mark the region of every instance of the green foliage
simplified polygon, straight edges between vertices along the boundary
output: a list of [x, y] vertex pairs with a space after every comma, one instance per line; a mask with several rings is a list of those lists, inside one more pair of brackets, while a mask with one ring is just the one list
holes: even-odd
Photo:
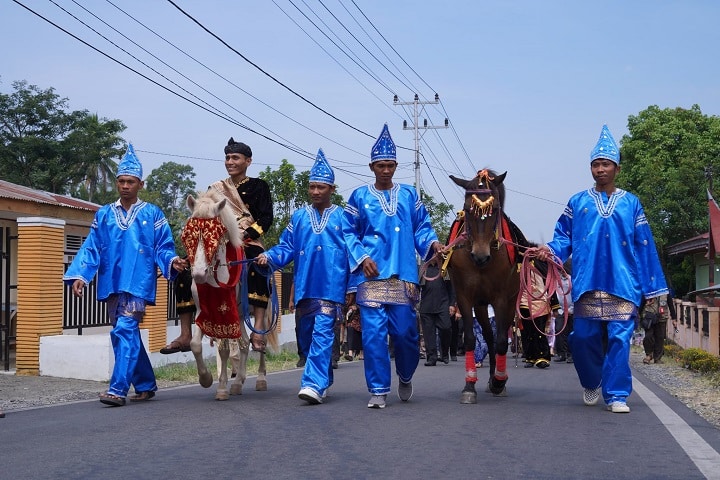
[[[186, 363], [180, 363], [168, 364], [154, 369], [156, 380], [186, 382], [196, 382], [198, 377], [196, 363], [193, 361]], [[285, 350], [283, 350], [278, 353], [266, 353], [266, 369], [268, 373], [288, 370], [296, 368], [296, 364], [298, 360], [298, 354]], [[249, 355], [247, 363], [247, 373], [256, 372], [259, 364], [253, 355]], [[217, 378], [217, 365], [215, 361], [211, 360], [206, 360], [207, 366], [214, 378]]]
[[[689, 108], [662, 109], [654, 105], [628, 119], [628, 134], [622, 138], [621, 172], [617, 180], [618, 186], [636, 194], [642, 202], [662, 260], [666, 247], [708, 231], [708, 220], [706, 192], [708, 184], [705, 176], [706, 168], [717, 171], [720, 166], [720, 117], [703, 115], [698, 105]], [[681, 296], [695, 281], [689, 278], [691, 272], [687, 265], [675, 260], [666, 265], [670, 282]]]
[[716, 372], [720, 370], [720, 359], [701, 349], [692, 347], [685, 349], [680, 352], [679, 358], [682, 364], [688, 369], [702, 373]]
[[443, 202], [437, 203], [432, 196], [425, 191], [421, 190], [421, 199], [429, 213], [431, 224], [441, 242], [444, 243], [447, 239], [449, 235], [454, 211], [452, 206]]
[[175, 239], [176, 248], [180, 254], [184, 254], [180, 236], [181, 230], [190, 214], [185, 202], [189, 195], [195, 195], [196, 183], [193, 179], [196, 175], [192, 166], [179, 164], [174, 162], [165, 162], [150, 173], [145, 180], [145, 189], [140, 193], [143, 199], [159, 206], [167, 218]]
[[33, 188], [63, 194], [85, 193], [87, 200], [95, 201], [94, 194], [98, 192], [107, 192], [114, 183], [114, 173], [116, 166], [112, 158], [120, 156], [124, 148], [124, 142], [117, 134], [126, 128], [119, 120], [100, 119], [86, 111], [67, 112], [67, 100], [56, 94], [53, 88], [43, 90], [24, 81], [15, 81], [12, 85], [14, 91], [10, 94], [0, 94], [0, 177], [8, 181]]

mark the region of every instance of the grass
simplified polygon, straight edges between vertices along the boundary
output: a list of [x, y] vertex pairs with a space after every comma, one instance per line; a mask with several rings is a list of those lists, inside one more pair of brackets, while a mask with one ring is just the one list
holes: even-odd
[[[188, 382], [197, 382], [197, 370], [195, 362], [168, 364], [154, 369], [156, 380]], [[298, 360], [298, 354], [287, 351], [283, 351], [277, 354], [266, 353], [266, 363], [267, 373], [292, 369], [296, 368], [296, 364]], [[252, 353], [248, 360], [247, 370], [250, 375], [257, 371], [259, 362]], [[217, 367], [216, 363], [213, 359], [205, 360], [214, 378], [217, 378]]]

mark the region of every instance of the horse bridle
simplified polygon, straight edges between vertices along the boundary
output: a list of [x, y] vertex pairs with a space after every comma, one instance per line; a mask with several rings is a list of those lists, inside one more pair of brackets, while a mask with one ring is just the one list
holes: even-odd
[[[489, 188], [485, 189], [467, 189], [465, 194], [470, 196], [470, 204], [469, 208], [464, 208], [466, 216], [471, 214], [483, 221], [493, 216], [493, 210], [497, 207], [494, 230], [495, 244], [490, 246], [496, 250], [499, 250], [501, 245], [500, 239], [500, 219], [502, 216], [500, 205], [495, 205], [495, 197], [492, 189]], [[480, 170], [475, 178], [480, 178], [478, 186], [482, 186], [485, 181], [489, 186], [492, 179], [487, 170]], [[466, 235], [469, 240], [469, 245], [470, 249], [473, 241], [472, 233], [469, 228], [469, 224], [466, 217], [465, 226]], [[477, 195], [488, 195], [487, 200], [481, 200]]]

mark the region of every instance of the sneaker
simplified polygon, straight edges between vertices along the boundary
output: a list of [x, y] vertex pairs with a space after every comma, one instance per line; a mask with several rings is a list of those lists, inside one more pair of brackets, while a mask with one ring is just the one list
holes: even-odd
[[566, 363], [571, 364], [575, 363], [574, 362], [574, 361], [571, 355], [568, 355], [567, 358]]
[[372, 396], [368, 403], [368, 408], [380, 409], [385, 408], [386, 404], [386, 395], [372, 395]]
[[308, 404], [315, 405], [322, 403], [322, 399], [320, 395], [312, 389], [308, 387], [304, 387], [299, 391], [298, 396], [300, 399], [305, 400]]
[[409, 401], [413, 394], [412, 382], [406, 382], [399, 381], [398, 392], [399, 399], [405, 402]]
[[562, 355], [559, 356], [552, 361], [559, 362], [566, 362], [567, 357]]
[[601, 391], [600, 387], [593, 389], [584, 389], [583, 398], [585, 405], [592, 406], [596, 405], [599, 399]]
[[643, 359], [643, 363], [646, 364], [651, 364], [653, 360], [653, 357], [650, 355], [646, 355]]
[[612, 412], [613, 413], [629, 413], [630, 409], [626, 403], [627, 402], [621, 401], [613, 401], [607, 406], [608, 410]]
[[544, 369], [549, 367], [550, 366], [550, 362], [548, 360], [544, 359], [539, 359], [533, 364], [537, 367], [541, 369]]

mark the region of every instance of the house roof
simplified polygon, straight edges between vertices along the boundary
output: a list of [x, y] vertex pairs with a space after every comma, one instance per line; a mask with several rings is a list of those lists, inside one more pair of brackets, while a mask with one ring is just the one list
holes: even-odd
[[669, 255], [677, 255], [701, 253], [707, 254], [709, 246], [709, 233], [707, 232], [700, 235], [682, 241], [673, 245], [669, 246], [666, 250]]
[[0, 180], [0, 198], [4, 198], [20, 200], [36, 203], [66, 207], [94, 212], [100, 209], [101, 205], [68, 196], [37, 190], [31, 188]]

